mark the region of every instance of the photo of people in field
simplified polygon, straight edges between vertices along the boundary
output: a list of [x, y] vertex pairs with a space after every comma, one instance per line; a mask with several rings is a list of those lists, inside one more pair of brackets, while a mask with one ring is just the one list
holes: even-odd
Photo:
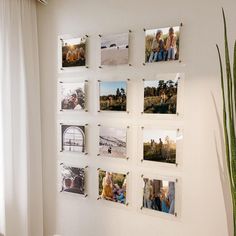
[[150, 129], [143, 129], [143, 160], [149, 161], [160, 162], [176, 164], [176, 148], [177, 132], [176, 130], [172, 130]]
[[120, 203], [122, 204], [126, 204], [126, 194], [127, 182], [126, 175], [124, 174], [108, 172], [108, 171], [99, 170], [99, 196], [103, 199], [111, 201]]
[[156, 29], [146, 30], [145, 39], [145, 62], [148, 63], [167, 61], [179, 60], [179, 44], [180, 28], [181, 27], [177, 26], [176, 27], [172, 27]]
[[124, 33], [122, 34], [117, 34], [102, 36], [101, 39], [101, 65], [113, 65], [128, 64], [128, 60], [129, 40], [129, 35], [128, 33]]
[[145, 178], [143, 180], [144, 187], [143, 190], [143, 208], [151, 209], [157, 211], [159, 211], [165, 213], [174, 215], [175, 213], [175, 182], [162, 180]]
[[85, 83], [81, 82], [83, 83], [62, 83], [60, 84], [61, 88], [61, 110], [84, 110], [85, 108]]
[[177, 77], [172, 79], [172, 77], [171, 76], [169, 80], [154, 80], [144, 81], [144, 113], [151, 114], [155, 113], [162, 114], [176, 114], [177, 110], [177, 102], [178, 80], [178, 76], [174, 76]]
[[69, 166], [62, 163], [60, 164], [61, 170], [61, 192], [67, 192], [80, 194], [84, 194], [85, 192], [85, 172], [84, 168], [81, 168]]
[[85, 152], [85, 126], [71, 125], [63, 125], [65, 124], [61, 125], [61, 132], [62, 138], [61, 136], [62, 147], [62, 151], [76, 152], [80, 152], [81, 153]]
[[100, 110], [103, 111], [126, 111], [127, 105], [126, 93], [127, 91], [127, 85], [126, 81], [103, 81], [99, 83], [100, 103]]
[[65, 39], [62, 40], [62, 67], [68, 67], [85, 66], [86, 64], [86, 38], [84, 37], [81, 38]]
[[125, 128], [121, 128], [107, 127], [102, 126], [100, 127], [99, 140], [99, 152], [100, 156], [114, 157], [121, 158], [126, 158], [126, 130]]

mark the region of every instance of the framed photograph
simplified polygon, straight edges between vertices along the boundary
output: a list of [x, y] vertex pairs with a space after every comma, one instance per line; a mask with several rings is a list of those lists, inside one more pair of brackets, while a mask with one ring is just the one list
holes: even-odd
[[127, 188], [127, 174], [117, 173], [110, 172], [101, 170], [99, 168], [98, 172], [99, 178], [99, 195], [101, 199], [119, 203], [124, 204], [128, 203], [127, 202], [126, 196]]
[[176, 164], [176, 158], [177, 136], [177, 130], [172, 130], [150, 129], [143, 129], [143, 160], [147, 161], [158, 162], [168, 163], [172, 164]]
[[99, 81], [99, 111], [113, 111], [126, 112], [127, 110], [127, 82], [125, 81]]
[[86, 35], [85, 37], [81, 37], [66, 39], [61, 39], [61, 59], [62, 63], [61, 68], [68, 68], [77, 67], [86, 66]]
[[143, 113], [146, 114], [178, 114], [177, 111], [178, 86], [179, 80], [179, 74], [174, 74], [169, 76], [169, 79], [165, 80], [160, 79], [156, 80], [144, 80], [144, 98]]
[[60, 192], [65, 192], [74, 193], [78, 194], [85, 195], [85, 168], [80, 168], [72, 166], [67, 165], [61, 162], [60, 167], [61, 183], [61, 187]]
[[172, 27], [161, 28], [146, 30], [145, 31], [145, 61], [146, 63], [150, 63], [168, 61], [174, 61], [179, 60], [179, 56], [180, 34], [180, 26], [170, 26]]
[[127, 158], [127, 152], [126, 148], [127, 144], [127, 130], [124, 128], [120, 128], [110, 127], [100, 126], [99, 139], [99, 156], [113, 157], [118, 158]]
[[62, 124], [61, 125], [61, 152], [71, 152], [82, 153], [86, 154], [85, 151], [86, 148], [85, 143], [86, 138], [85, 129], [86, 131], [85, 126], [80, 125]]
[[60, 85], [60, 111], [87, 111], [86, 106], [86, 93], [85, 88], [86, 82], [75, 82], [70, 83], [66, 82], [60, 82], [59, 87]]
[[153, 178], [151, 178], [143, 177], [143, 194], [142, 199], [143, 197], [142, 205], [141, 209], [146, 209], [156, 211], [175, 216], [177, 216], [175, 204], [176, 200], [176, 181]]
[[101, 65], [117, 65], [128, 64], [129, 62], [129, 33], [123, 33], [121, 34], [115, 34], [111, 35], [101, 36]]

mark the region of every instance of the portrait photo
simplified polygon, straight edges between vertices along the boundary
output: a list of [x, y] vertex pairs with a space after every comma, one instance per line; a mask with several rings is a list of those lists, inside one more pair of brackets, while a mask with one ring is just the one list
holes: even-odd
[[62, 68], [65, 67], [70, 67], [85, 66], [86, 64], [86, 37], [82, 37], [80, 38], [63, 39], [62, 42]]
[[60, 164], [61, 174], [61, 192], [67, 192], [79, 194], [85, 194], [85, 172], [84, 168], [80, 168], [66, 165], [62, 163]]
[[170, 61], [179, 60], [179, 55], [180, 33], [180, 26], [171, 27], [173, 26], [170, 27], [162, 28], [146, 30], [145, 33], [145, 61], [146, 63], [150, 63], [166, 61]]
[[124, 174], [108, 172], [108, 171], [99, 170], [99, 195], [101, 198], [102, 199], [111, 201], [123, 204], [126, 204], [126, 196], [127, 182], [126, 175]]

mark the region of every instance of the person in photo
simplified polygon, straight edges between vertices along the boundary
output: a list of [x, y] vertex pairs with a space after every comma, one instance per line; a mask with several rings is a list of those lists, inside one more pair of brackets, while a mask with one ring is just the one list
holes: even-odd
[[105, 177], [103, 179], [102, 184], [102, 188], [103, 186], [101, 197], [108, 200], [113, 200], [113, 185], [111, 175], [109, 172], [106, 172]]
[[147, 179], [146, 178], [145, 183], [143, 197], [143, 203], [144, 207], [151, 209], [152, 209], [152, 205], [153, 193], [153, 189], [152, 185], [151, 180]]
[[177, 37], [174, 31], [173, 27], [170, 27], [169, 29], [169, 33], [167, 38], [165, 47], [167, 52], [167, 60], [175, 60], [175, 56], [177, 51]]
[[149, 63], [150, 63], [158, 61], [162, 61], [164, 59], [165, 55], [164, 46], [164, 42], [162, 38], [162, 31], [160, 30], [158, 30], [155, 37], [152, 42], [151, 49], [151, 54], [149, 58]]

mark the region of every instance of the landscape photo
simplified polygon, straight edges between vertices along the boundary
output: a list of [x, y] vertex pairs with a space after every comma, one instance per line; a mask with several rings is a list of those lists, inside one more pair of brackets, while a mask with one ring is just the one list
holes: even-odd
[[73, 125], [61, 125], [61, 135], [62, 135], [61, 139], [62, 151], [77, 152], [84, 153], [85, 151], [85, 126]]
[[126, 175], [124, 174], [108, 172], [108, 171], [99, 170], [99, 196], [103, 199], [119, 203], [124, 204], [126, 204], [126, 194], [127, 182]]
[[122, 34], [116, 34], [104, 36], [101, 37], [101, 65], [113, 65], [128, 64], [128, 60], [129, 40], [129, 35], [128, 33], [124, 33]]
[[105, 81], [99, 83], [99, 87], [100, 91], [99, 90], [100, 96], [100, 110], [103, 111], [126, 111], [127, 107], [127, 95], [126, 97], [127, 89], [127, 85], [126, 81], [111, 81], [105, 82]]
[[100, 128], [99, 139], [99, 153], [101, 156], [116, 157], [122, 158], [126, 158], [126, 138], [127, 134], [126, 129], [122, 128], [117, 128], [105, 127], [101, 126]]
[[145, 32], [145, 62], [148, 63], [158, 62], [165, 61], [170, 61], [179, 60], [179, 55], [180, 33], [180, 26], [176, 26], [174, 27], [170, 27], [162, 28], [147, 30]]
[[144, 113], [151, 114], [157, 113], [158, 114], [176, 114], [177, 112], [177, 101], [178, 81], [178, 76], [175, 78], [167, 80], [154, 80], [144, 81]]
[[84, 110], [85, 108], [85, 83], [83, 82], [81, 83], [61, 83], [61, 110]]
[[61, 164], [61, 192], [67, 192], [81, 194], [85, 194], [85, 172], [84, 168], [82, 168], [74, 167], [63, 164]]
[[176, 149], [177, 131], [175, 130], [164, 130], [148, 129], [144, 129], [143, 132], [143, 160], [149, 161], [160, 162], [176, 164]]
[[144, 183], [143, 181], [144, 186], [143, 191], [143, 208], [145, 208], [173, 215], [175, 214], [175, 182], [162, 180], [155, 179], [143, 178]]
[[85, 66], [86, 64], [86, 37], [81, 37], [81, 38], [63, 39], [62, 42], [62, 67], [70, 67]]

